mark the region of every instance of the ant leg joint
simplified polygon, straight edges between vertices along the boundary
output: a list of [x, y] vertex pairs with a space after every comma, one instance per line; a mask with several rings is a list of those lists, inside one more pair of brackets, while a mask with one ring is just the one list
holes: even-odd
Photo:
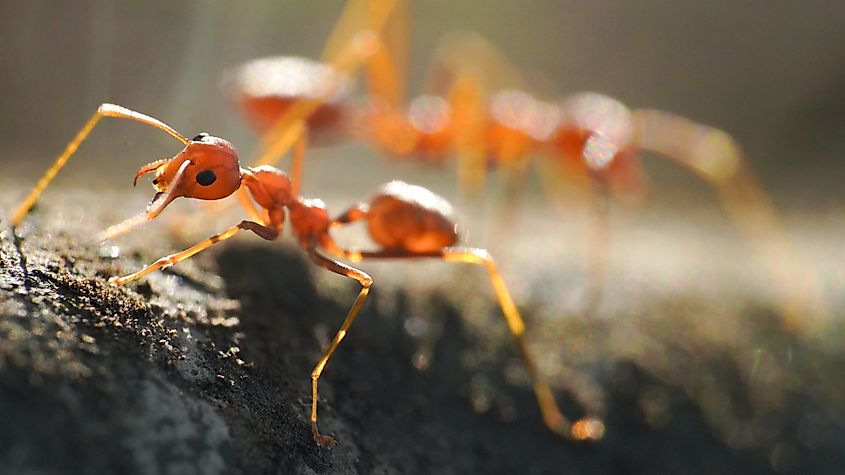
[[360, 251], [349, 251], [349, 252], [345, 252], [343, 255], [344, 258], [352, 262], [359, 262], [363, 260], [363, 257]]
[[320, 434], [316, 424], [316, 422], [312, 422], [312, 433], [314, 437], [316, 443], [321, 446], [332, 447], [336, 445], [336, 439], [330, 436], [326, 435]]
[[444, 254], [443, 259], [449, 262], [460, 262], [482, 264], [489, 266], [494, 266], [494, 260], [491, 254], [486, 249], [476, 248], [448, 248]]
[[265, 226], [249, 220], [244, 220], [237, 226], [242, 229], [251, 231], [263, 239], [270, 241], [273, 241], [277, 239], [279, 235], [279, 231], [271, 227]]
[[370, 29], [364, 29], [355, 34], [352, 40], [352, 44], [355, 52], [362, 57], [368, 57], [373, 55], [377, 52], [381, 45], [378, 36], [376, 32]]
[[167, 269], [172, 266], [176, 263], [175, 259], [176, 255], [170, 255], [159, 259], [153, 264], [157, 266], [162, 270]]
[[479, 258], [485, 261], [489, 261], [492, 262], [493, 258], [489, 251], [485, 249], [476, 249], [471, 252], [474, 254]]

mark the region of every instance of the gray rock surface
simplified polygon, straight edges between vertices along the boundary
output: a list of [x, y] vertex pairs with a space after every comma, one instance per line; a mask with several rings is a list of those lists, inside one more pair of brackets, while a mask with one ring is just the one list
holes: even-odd
[[[842, 400], [830, 386], [809, 384], [838, 369], [843, 355], [824, 354], [793, 341], [771, 326], [772, 319], [750, 316], [751, 339], [761, 344], [784, 343], [794, 348], [796, 378], [806, 378], [782, 391], [783, 403], [759, 415], [752, 387], [725, 347], [706, 348], [684, 331], [691, 323], [680, 316], [667, 328], [667, 315], [642, 328], [662, 351], [658, 357], [625, 356], [600, 346], [604, 358], [583, 368], [601, 393], [607, 419], [607, 436], [596, 444], [574, 444], [550, 434], [542, 425], [531, 391], [519, 373], [512, 379], [514, 354], [493, 306], [486, 308], [499, 330], [482, 335], [452, 303], [462, 286], [424, 296], [422, 308], [404, 291], [379, 293], [379, 288], [329, 367], [321, 387], [321, 427], [340, 441], [334, 449], [315, 446], [307, 423], [311, 368], [354, 296], [352, 286], [329, 291], [314, 284], [312, 267], [299, 251], [280, 245], [247, 245], [235, 241], [125, 289], [107, 284], [107, 277], [136, 269], [162, 247], [183, 245], [165, 242], [118, 253], [72, 231], [48, 233], [38, 216], [18, 231], [4, 230], [0, 246], [0, 473], [33, 473], [701, 473], [796, 471], [834, 472], [844, 462], [841, 442]], [[709, 395], [749, 422], [752, 443], [741, 444], [726, 437], [703, 393]], [[604, 334], [600, 341], [618, 339], [606, 321], [573, 321], [562, 332]], [[584, 413], [560, 376], [552, 381], [567, 414]], [[437, 331], [422, 339], [414, 329], [421, 312]], [[558, 354], [565, 346], [541, 342], [536, 343], [539, 355]], [[429, 348], [430, 360], [423, 371], [415, 368], [421, 346]], [[659, 339], [670, 331], [672, 347]], [[527, 308], [530, 324], [540, 325]]]

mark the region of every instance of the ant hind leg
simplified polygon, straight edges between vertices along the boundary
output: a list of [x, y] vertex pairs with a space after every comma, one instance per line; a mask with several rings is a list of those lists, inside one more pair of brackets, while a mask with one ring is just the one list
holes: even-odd
[[598, 419], [589, 417], [581, 419], [573, 423], [562, 414], [554, 398], [551, 388], [540, 374], [524, 338], [525, 324], [491, 255], [485, 249], [467, 248], [447, 248], [439, 251], [420, 253], [399, 250], [363, 251], [336, 249], [331, 251], [341, 257], [357, 261], [368, 259], [391, 259], [438, 258], [448, 262], [456, 262], [482, 265], [487, 268], [496, 295], [508, 327], [515, 341], [519, 354], [528, 373], [546, 425], [553, 431], [573, 440], [597, 440], [604, 435], [604, 424]]
[[326, 445], [330, 446], [336, 443], [335, 439], [330, 436], [321, 434], [318, 429], [317, 418], [318, 394], [318, 382], [328, 362], [344, 338], [358, 314], [366, 299], [373, 281], [371, 277], [362, 271], [329, 258], [318, 252], [315, 247], [308, 248], [308, 253], [312, 260], [316, 264], [330, 271], [357, 281], [362, 285], [357, 297], [340, 327], [330, 344], [316, 364], [311, 374], [312, 384], [312, 405], [310, 418], [314, 439], [320, 445]]

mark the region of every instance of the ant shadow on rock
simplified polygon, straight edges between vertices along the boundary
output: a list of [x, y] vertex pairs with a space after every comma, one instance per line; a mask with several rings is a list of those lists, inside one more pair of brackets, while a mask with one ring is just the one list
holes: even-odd
[[[476, 414], [467, 395], [469, 383], [480, 369], [467, 366], [465, 355], [478, 350], [479, 342], [470, 335], [460, 313], [444, 295], [432, 294], [425, 309], [442, 327], [439, 338], [433, 342], [431, 361], [425, 370], [417, 370], [412, 362], [419, 343], [404, 328], [410, 310], [407, 295], [400, 291], [391, 296], [379, 295], [376, 281], [374, 298], [364, 309], [344, 344], [333, 359], [323, 387], [326, 403], [322, 413], [340, 443], [333, 453], [347, 443], [391, 466], [426, 468], [456, 466], [501, 471], [503, 467], [521, 468], [529, 454], [542, 458], [550, 469], [570, 463], [582, 446], [557, 437], [544, 427], [530, 387], [515, 387], [505, 381], [503, 367], [481, 369], [490, 380], [494, 398], [501, 393], [515, 407], [518, 416], [508, 422], [493, 411]], [[217, 262], [228, 296], [241, 301], [241, 329], [244, 334], [241, 356], [255, 362], [258, 373], [267, 378], [265, 389], [279, 395], [273, 403], [300, 410], [299, 414], [285, 410], [283, 415], [292, 416], [298, 446], [314, 445], [307, 428], [307, 419], [310, 373], [321, 352], [317, 329], [324, 326], [330, 334], [341, 324], [346, 306], [354, 297], [352, 288], [340, 298], [329, 298], [314, 286], [311, 267], [302, 254], [286, 248], [257, 245], [227, 247], [218, 254]], [[376, 301], [382, 298], [395, 298], [389, 314], [380, 312]], [[374, 468], [364, 457], [357, 466], [363, 471]], [[278, 415], [273, 409], [267, 414]]]
[[[338, 459], [352, 459], [357, 471], [368, 472], [387, 467], [401, 471], [452, 470], [491, 473], [521, 472], [530, 460], [532, 473], [558, 473], [567, 467], [598, 473], [684, 470], [692, 462], [707, 474], [743, 466], [750, 473], [770, 471], [767, 458], [754, 451], [735, 451], [716, 435], [696, 401], [689, 394], [652, 374], [635, 360], [612, 359], [594, 370], [597, 383], [605, 389], [607, 436], [596, 443], [578, 443], [557, 437], [544, 427], [529, 387], [516, 386], [505, 377], [507, 361], [515, 356], [510, 341], [494, 342], [497, 346], [494, 360], [474, 358], [488, 345], [472, 329], [450, 295], [435, 292], [425, 296], [425, 307], [411, 305], [419, 296], [407, 289], [378, 295], [378, 275], [373, 296], [340, 351], [335, 355], [323, 386], [325, 405], [322, 410], [329, 430], [340, 442], [334, 449], [317, 448], [309, 434], [307, 417], [311, 370], [322, 352], [321, 334], [330, 334], [339, 326], [354, 289], [340, 292], [320, 290], [315, 284], [310, 264], [302, 254], [286, 247], [254, 246], [227, 246], [216, 256], [228, 295], [241, 301], [242, 356], [256, 364], [256, 391], [263, 391], [260, 424], [285, 427], [282, 431], [269, 430], [285, 441], [280, 445], [302, 452], [298, 457], [312, 468], [338, 468]], [[406, 328], [407, 319], [422, 311], [439, 327], [427, 368], [420, 370], [412, 363], [420, 342]], [[504, 417], [499, 410], [473, 410], [471, 380], [483, 376], [494, 409], [501, 400], [513, 409], [512, 417]], [[663, 425], [649, 424], [642, 399], [655, 391], [665, 395], [669, 417]], [[568, 393], [556, 391], [566, 413], [576, 414], [580, 409]], [[727, 368], [718, 372], [730, 380], [739, 377]], [[376, 304], [384, 298], [393, 299], [388, 306]], [[492, 325], [505, 323], [489, 317]]]

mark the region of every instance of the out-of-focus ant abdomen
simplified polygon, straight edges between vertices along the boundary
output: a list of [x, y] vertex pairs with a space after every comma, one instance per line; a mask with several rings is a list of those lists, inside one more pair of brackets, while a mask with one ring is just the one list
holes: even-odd
[[525, 157], [535, 150], [542, 143], [548, 140], [558, 123], [558, 112], [555, 107], [537, 99], [525, 92], [513, 90], [497, 91], [488, 98], [488, 116], [485, 128], [485, 140], [491, 159], [508, 161]]
[[[328, 65], [320, 62], [298, 57], [279, 56], [253, 60], [230, 71], [224, 77], [223, 86], [228, 96], [239, 105], [251, 126], [260, 133], [268, 131], [298, 101], [305, 99], [321, 100], [321, 104], [317, 110], [307, 118], [307, 125], [312, 139], [318, 142], [332, 142], [344, 131], [347, 114], [346, 106], [350, 93], [349, 81]], [[324, 99], [328, 90], [329, 100]]]

